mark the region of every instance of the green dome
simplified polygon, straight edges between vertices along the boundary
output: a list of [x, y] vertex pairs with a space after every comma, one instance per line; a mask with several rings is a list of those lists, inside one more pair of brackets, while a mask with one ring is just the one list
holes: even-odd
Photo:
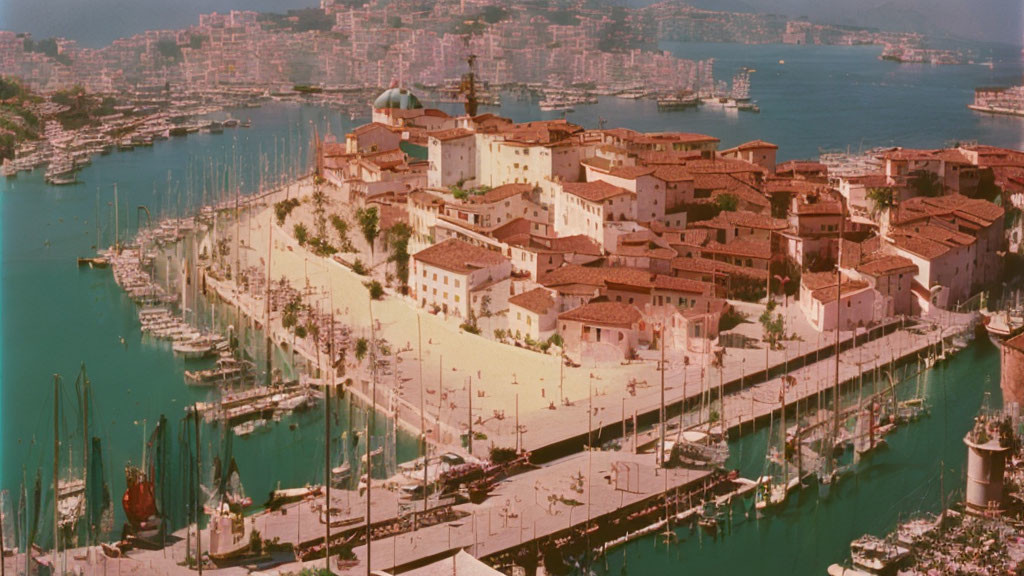
[[382, 93], [374, 100], [373, 109], [419, 109], [423, 107], [417, 97], [411, 92], [405, 89], [395, 88], [390, 88]]

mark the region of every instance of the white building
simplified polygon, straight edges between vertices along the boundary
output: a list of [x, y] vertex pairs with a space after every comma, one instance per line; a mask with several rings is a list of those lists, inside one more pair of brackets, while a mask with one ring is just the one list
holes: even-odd
[[478, 316], [484, 311], [495, 312], [508, 308], [511, 263], [498, 252], [470, 244], [461, 240], [449, 239], [414, 254], [410, 286], [416, 302], [422, 307], [436, 307], [442, 312], [464, 318], [469, 316], [470, 305]]

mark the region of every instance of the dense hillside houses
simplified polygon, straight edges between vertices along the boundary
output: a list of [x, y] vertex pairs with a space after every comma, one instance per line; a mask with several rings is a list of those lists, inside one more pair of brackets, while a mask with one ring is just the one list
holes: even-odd
[[818, 162], [776, 162], [777, 146], [760, 140], [719, 151], [717, 137], [683, 133], [641, 133], [621, 128], [591, 130], [562, 120], [518, 123], [489, 114], [452, 116], [424, 108], [410, 90], [395, 85], [373, 102], [374, 122], [346, 134], [344, 144], [327, 137], [318, 144], [318, 167], [331, 195], [356, 207], [377, 206], [409, 224], [412, 265], [408, 285], [388, 284], [415, 305], [449, 317], [470, 331], [532, 346], [558, 341], [561, 352], [573, 360], [626, 361], [665, 342], [699, 354], [712, 348], [725, 314], [773, 298], [792, 295], [809, 327], [820, 332], [866, 328], [900, 317], [960, 308], [1001, 277], [1005, 211], [984, 194], [1014, 189], [1009, 166], [1024, 167], [1021, 154], [980, 147], [931, 151], [885, 150], [870, 170], [829, 179], [828, 167]]

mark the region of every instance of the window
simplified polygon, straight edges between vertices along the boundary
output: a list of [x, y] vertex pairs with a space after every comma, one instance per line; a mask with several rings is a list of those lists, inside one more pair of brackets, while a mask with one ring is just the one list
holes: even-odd
[[517, 320], [521, 320], [522, 319], [520, 311], [516, 313]]
[[432, 291], [432, 295], [435, 296], [437, 295], [437, 291], [436, 288], [433, 288]]
[[421, 275], [425, 278], [427, 277], [427, 273], [426, 269], [423, 269], [423, 274]]
[[457, 303], [460, 302], [460, 297], [459, 295], [455, 295], [454, 297], [454, 301]]
[[433, 281], [437, 281], [437, 274], [435, 273], [431, 276], [433, 276]]
[[454, 282], [454, 286], [457, 288], [461, 287], [460, 286], [460, 281], [459, 279], [455, 279]]
[[443, 278], [443, 283], [444, 285], [448, 285], [449, 281], [449, 279], [447, 275], [446, 274]]
[[443, 295], [443, 299], [447, 300], [448, 298], [448, 292], [444, 292]]

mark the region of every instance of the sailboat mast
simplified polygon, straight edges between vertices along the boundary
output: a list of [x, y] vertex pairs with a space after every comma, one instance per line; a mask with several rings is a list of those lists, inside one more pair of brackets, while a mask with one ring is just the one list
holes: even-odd
[[[330, 433], [331, 427], [331, 391], [334, 385], [335, 372], [334, 367], [334, 314], [331, 306], [331, 333], [329, 341], [329, 368], [331, 372], [330, 385], [324, 385], [325, 397], [324, 401], [325, 407], [325, 514], [325, 553], [326, 567], [330, 572], [330, 536], [331, 520], [330, 516], [331, 502], [331, 482], [332, 478]], [[317, 337], [314, 341], [319, 356], [319, 342]], [[320, 377], [324, 377], [321, 372]]]
[[115, 223], [115, 231], [114, 244], [115, 254], [120, 255], [119, 230], [119, 215], [118, 200], [117, 185], [115, 181], [114, 186], [114, 201]]
[[833, 437], [832, 442], [835, 443], [839, 436], [839, 413], [840, 407], [839, 388], [840, 332], [841, 304], [841, 278], [842, 246], [845, 224], [845, 208], [840, 198], [841, 217], [836, 270], [837, 280], [836, 297], [835, 355], [835, 365], [833, 395]]
[[[82, 381], [82, 403], [83, 425], [83, 476], [88, 484], [89, 469], [88, 465], [89, 443], [89, 422], [88, 418], [89, 410], [89, 382], [83, 362], [81, 371]], [[90, 506], [97, 505], [86, 498], [86, 517], [90, 520], [89, 510]], [[87, 524], [86, 533], [86, 543], [89, 544], [89, 538], [94, 527]]]
[[199, 413], [194, 403], [193, 408], [195, 440], [195, 448], [196, 452], [195, 459], [196, 474], [195, 478], [196, 484], [195, 516], [196, 522], [196, 563], [198, 570], [198, 574], [201, 576], [202, 572], [201, 539], [201, 519], [202, 511], [199, 499], [201, 490], [201, 461], [200, 452], [201, 448], [200, 441], [200, 430]]
[[424, 361], [422, 347], [422, 340], [421, 317], [417, 314], [418, 358], [420, 393], [420, 408], [421, 418], [420, 435], [422, 439], [422, 453], [424, 472], [423, 484], [424, 498], [424, 503], [423, 510], [425, 515], [427, 510], [428, 500], [427, 493], [429, 480], [428, 475], [428, 451], [426, 430], [425, 423], [426, 418], [425, 407], [425, 398], [423, 372], [423, 367]]
[[371, 404], [367, 412], [365, 425], [366, 435], [366, 533], [366, 576], [371, 576], [371, 545], [372, 537], [371, 524], [372, 455], [371, 444], [371, 417], [375, 408], [376, 394], [376, 349], [375, 326], [372, 303], [372, 299], [368, 299], [371, 340], [369, 349], [371, 365]]
[[[53, 486], [54, 494], [53, 517], [54, 522], [53, 529], [54, 542], [53, 545], [53, 564], [56, 568], [59, 549], [59, 454], [60, 447], [59, 432], [59, 408], [60, 376], [54, 373], [54, 401], [53, 408], [54, 430], [53, 455]], [[25, 554], [30, 554], [29, 550]]]

